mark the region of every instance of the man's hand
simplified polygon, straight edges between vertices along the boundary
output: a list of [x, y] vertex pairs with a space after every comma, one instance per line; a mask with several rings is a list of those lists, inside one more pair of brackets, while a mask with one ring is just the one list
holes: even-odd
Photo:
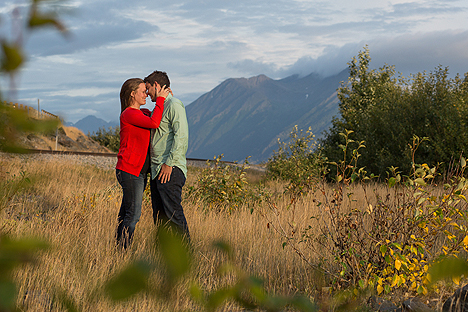
[[162, 164], [162, 165], [158, 178], [159, 179], [161, 183], [165, 183], [169, 181], [170, 181], [170, 179], [172, 171], [172, 167], [165, 164]]

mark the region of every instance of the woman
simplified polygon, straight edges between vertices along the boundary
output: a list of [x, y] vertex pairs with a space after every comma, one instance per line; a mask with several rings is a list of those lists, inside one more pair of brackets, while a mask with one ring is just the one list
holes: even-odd
[[136, 224], [139, 220], [141, 213], [142, 200], [147, 181], [147, 173], [150, 166], [149, 144], [150, 142], [150, 130], [159, 127], [164, 107], [164, 102], [170, 90], [163, 87], [157, 95], [156, 104], [152, 115], [148, 109], [140, 109], [141, 106], [146, 104], [146, 100], [147, 94], [145, 84], [142, 79], [136, 78], [126, 80], [121, 88], [120, 97], [121, 104], [120, 127], [120, 146], [118, 154], [118, 161], [116, 167], [116, 176], [118, 181], [122, 188], [123, 196], [118, 218], [119, 223], [116, 236], [118, 244], [126, 249], [131, 243]]

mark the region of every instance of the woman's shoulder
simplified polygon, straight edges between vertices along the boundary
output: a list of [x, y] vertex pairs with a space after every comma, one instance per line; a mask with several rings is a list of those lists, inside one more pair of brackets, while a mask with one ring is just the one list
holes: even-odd
[[128, 107], [121, 113], [120, 118], [120, 119], [125, 118], [128, 116], [131, 116], [136, 114], [140, 114], [142, 113], [139, 109], [131, 108], [133, 107]]

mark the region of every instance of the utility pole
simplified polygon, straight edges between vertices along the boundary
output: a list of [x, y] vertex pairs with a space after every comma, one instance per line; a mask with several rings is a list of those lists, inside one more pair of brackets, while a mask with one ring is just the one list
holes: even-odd
[[40, 119], [40, 109], [39, 98], [38, 101], [38, 107], [37, 114], [37, 118]]

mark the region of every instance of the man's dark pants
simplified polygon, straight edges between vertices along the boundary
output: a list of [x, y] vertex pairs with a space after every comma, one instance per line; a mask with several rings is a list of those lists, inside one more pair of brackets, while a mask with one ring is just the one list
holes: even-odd
[[154, 222], [156, 223], [158, 219], [171, 226], [175, 226], [187, 240], [190, 240], [189, 230], [188, 227], [181, 203], [182, 199], [182, 187], [184, 186], [186, 179], [184, 173], [179, 168], [174, 166], [172, 169], [170, 180], [165, 183], [161, 183], [157, 177], [151, 180], [150, 184], [153, 213]]

